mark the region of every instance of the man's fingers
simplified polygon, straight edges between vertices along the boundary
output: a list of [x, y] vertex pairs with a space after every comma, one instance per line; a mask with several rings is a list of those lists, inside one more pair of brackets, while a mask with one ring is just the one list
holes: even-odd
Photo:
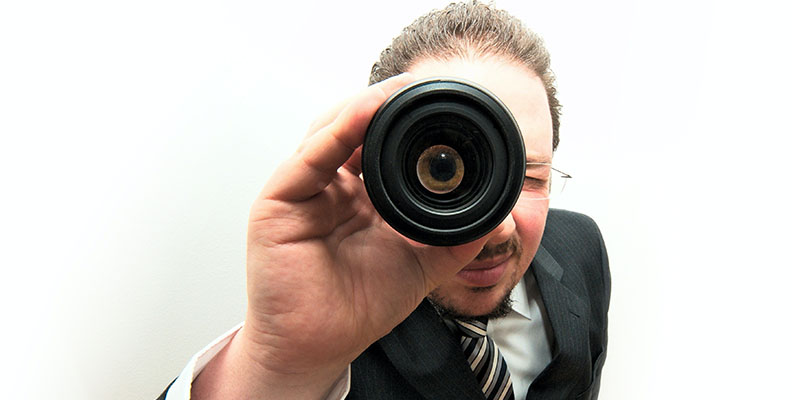
[[359, 146], [353, 153], [343, 166], [354, 175], [358, 175], [361, 174], [362, 158], [362, 154], [363, 146]]
[[307, 139], [312, 136], [316, 133], [322, 128], [328, 125], [333, 122], [336, 118], [342, 111], [353, 99], [353, 97], [345, 99], [340, 102], [335, 106], [321, 115], [310, 125], [308, 130], [304, 138]]
[[373, 115], [384, 101], [393, 93], [414, 80], [409, 74], [402, 74], [371, 86], [354, 97], [350, 103], [346, 105], [331, 123], [323, 127], [316, 133], [307, 138], [297, 153], [280, 166], [265, 189], [264, 197], [292, 201], [302, 200], [311, 197], [326, 187], [331, 181], [339, 168], [352, 156], [354, 151], [363, 143], [365, 131]]

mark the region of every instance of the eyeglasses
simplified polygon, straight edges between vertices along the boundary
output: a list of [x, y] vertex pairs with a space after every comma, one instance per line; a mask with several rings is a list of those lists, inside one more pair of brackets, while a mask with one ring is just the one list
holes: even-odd
[[549, 199], [557, 196], [563, 193], [568, 180], [573, 178], [572, 176], [560, 170], [553, 167], [551, 163], [539, 162], [526, 162], [526, 173], [525, 180], [522, 191], [522, 195], [532, 199]]

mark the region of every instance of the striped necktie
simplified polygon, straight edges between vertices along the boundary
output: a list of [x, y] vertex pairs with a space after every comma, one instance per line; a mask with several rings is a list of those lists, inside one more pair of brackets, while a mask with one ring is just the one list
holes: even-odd
[[479, 384], [487, 400], [506, 400], [514, 398], [510, 375], [505, 361], [493, 341], [486, 336], [487, 319], [465, 321], [461, 320], [451, 320], [445, 321], [462, 336], [460, 340], [462, 348], [467, 358], [467, 362], [475, 374]]

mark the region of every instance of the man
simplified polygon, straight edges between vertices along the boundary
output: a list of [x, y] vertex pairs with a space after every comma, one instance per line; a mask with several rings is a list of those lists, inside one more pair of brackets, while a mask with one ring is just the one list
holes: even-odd
[[[549, 175], [537, 176], [533, 169], [549, 165], [558, 142], [559, 112], [548, 55], [540, 40], [516, 19], [485, 4], [454, 4], [420, 18], [395, 39], [373, 68], [370, 87], [318, 119], [296, 153], [278, 168], [252, 206], [248, 231], [247, 276], [248, 305], [244, 324], [196, 356], [166, 393], [168, 398], [217, 399], [316, 399], [328, 398], [387, 399], [483, 399], [488, 386], [495, 397], [523, 399], [597, 398], [605, 351], [610, 284], [606, 253], [597, 227], [588, 217], [564, 211], [548, 211], [549, 202], [541, 190], [548, 187]], [[497, 95], [515, 116], [523, 135], [530, 165], [521, 195], [511, 214], [493, 231], [474, 242], [452, 247], [424, 246], [404, 238], [384, 223], [370, 203], [360, 177], [360, 147], [371, 116], [392, 93], [415, 80], [433, 76], [451, 76], [475, 82]], [[493, 358], [491, 371], [510, 371], [510, 377], [479, 378], [460, 347], [456, 324], [486, 316], [491, 317], [488, 343], [495, 343], [502, 357]]]

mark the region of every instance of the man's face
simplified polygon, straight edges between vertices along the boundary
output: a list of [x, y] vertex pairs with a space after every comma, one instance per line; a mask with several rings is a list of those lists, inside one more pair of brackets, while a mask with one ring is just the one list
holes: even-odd
[[[535, 255], [543, 234], [549, 201], [536, 198], [526, 179], [526, 184], [518, 201], [511, 213], [500, 226], [489, 234], [489, 240], [480, 255], [449, 280], [433, 291], [428, 297], [438, 306], [454, 316], [476, 316], [494, 314], [522, 277]], [[409, 70], [418, 79], [437, 76], [448, 76], [470, 80], [486, 88], [496, 95], [509, 109], [518, 123], [524, 138], [528, 162], [552, 162], [552, 122], [546, 92], [540, 78], [525, 67], [500, 56], [486, 56], [468, 60], [457, 58], [446, 60], [424, 59], [414, 64]]]

